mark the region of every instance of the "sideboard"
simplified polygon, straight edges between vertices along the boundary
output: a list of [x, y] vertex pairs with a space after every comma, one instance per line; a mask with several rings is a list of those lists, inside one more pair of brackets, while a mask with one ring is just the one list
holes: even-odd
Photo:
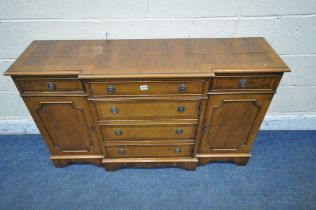
[[229, 161], [239, 165], [245, 165], [251, 156], [250, 151], [262, 122], [284, 72], [289, 72], [289, 69], [263, 37], [250, 38], [166, 39], [130, 40], [57, 40], [33, 41], [22, 54], [4, 74], [11, 76], [51, 153], [51, 159], [56, 167], [63, 167], [70, 163], [79, 163], [86, 162], [105, 167], [106, 170], [115, 170], [124, 167], [154, 167], [175, 166], [193, 170], [199, 165], [203, 165], [210, 162]]

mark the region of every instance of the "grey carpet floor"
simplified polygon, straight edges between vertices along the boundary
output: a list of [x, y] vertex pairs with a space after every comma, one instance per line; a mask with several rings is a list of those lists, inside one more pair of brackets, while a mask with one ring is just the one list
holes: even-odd
[[54, 168], [49, 159], [49, 153], [40, 135], [0, 135], [0, 208], [5, 210], [16, 209], [56, 210], [65, 209], [133, 209], [137, 210], [146, 209], [196, 209], [264, 209], [271, 210], [282, 209], [286, 210], [295, 209], [316, 209], [316, 131], [261, 131], [254, 146], [253, 155], [247, 166], [242, 167], [227, 163], [214, 163], [199, 167], [194, 171], [186, 171], [182, 169], [174, 168], [144, 169], [125, 169], [114, 172], [107, 172], [102, 168], [86, 164], [69, 166], [61, 169]]

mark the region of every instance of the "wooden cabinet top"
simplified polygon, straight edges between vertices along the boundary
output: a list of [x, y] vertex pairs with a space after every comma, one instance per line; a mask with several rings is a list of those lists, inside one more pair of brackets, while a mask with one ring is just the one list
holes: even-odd
[[263, 38], [207, 38], [205, 39], [169, 39], [125, 40], [59, 40], [33, 41], [30, 45], [15, 62], [5, 73], [5, 75], [76, 75], [80, 78], [138, 78], [169, 77], [212, 77], [216, 73], [246, 73], [285, 72], [290, 70], [272, 48]]

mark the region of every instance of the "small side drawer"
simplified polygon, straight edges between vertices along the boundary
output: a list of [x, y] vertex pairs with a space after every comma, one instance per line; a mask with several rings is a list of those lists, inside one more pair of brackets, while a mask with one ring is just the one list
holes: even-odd
[[203, 87], [203, 81], [161, 81], [163, 82], [157, 81], [126, 81], [122, 82], [89, 82], [91, 93], [94, 96], [114, 96], [119, 95], [117, 96], [128, 95], [150, 95], [173, 94], [201, 94]]
[[83, 85], [81, 81], [77, 79], [67, 78], [21, 78], [16, 80], [20, 86], [21, 88], [21, 92], [25, 93], [44, 92], [48, 93], [65, 92], [84, 92], [84, 90]]
[[105, 141], [109, 141], [114, 140], [116, 141], [129, 140], [135, 141], [142, 140], [169, 139], [194, 139], [195, 135], [196, 125], [184, 125], [178, 124], [180, 125], [116, 125], [118, 126], [110, 125], [101, 125], [101, 130]]
[[191, 157], [192, 155], [193, 146], [191, 145], [174, 145], [170, 146], [110, 146], [106, 147], [106, 150], [109, 157], [116, 158], [128, 158], [155, 157]]
[[260, 89], [271, 90], [275, 90], [279, 82], [280, 78], [280, 76], [276, 75], [266, 75], [268, 76], [262, 75], [255, 75], [253, 76], [216, 76], [213, 80], [211, 87], [211, 90], [223, 90], [227, 89], [232, 90], [251, 90]]

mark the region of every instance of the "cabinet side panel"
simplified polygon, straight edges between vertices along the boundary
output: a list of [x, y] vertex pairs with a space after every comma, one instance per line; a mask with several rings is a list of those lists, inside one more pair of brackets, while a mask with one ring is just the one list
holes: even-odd
[[100, 154], [100, 148], [96, 137], [94, 131], [91, 115], [87, 106], [87, 102], [84, 98], [76, 97], [23, 97], [24, 100], [31, 114], [46, 142], [50, 150], [53, 155], [83, 155]]
[[249, 152], [269, 105], [273, 95], [271, 94], [258, 94], [256, 95], [242, 94], [236, 95], [214, 95], [210, 96], [209, 101], [206, 119], [207, 130], [203, 133], [202, 142], [199, 153], [244, 152]]

